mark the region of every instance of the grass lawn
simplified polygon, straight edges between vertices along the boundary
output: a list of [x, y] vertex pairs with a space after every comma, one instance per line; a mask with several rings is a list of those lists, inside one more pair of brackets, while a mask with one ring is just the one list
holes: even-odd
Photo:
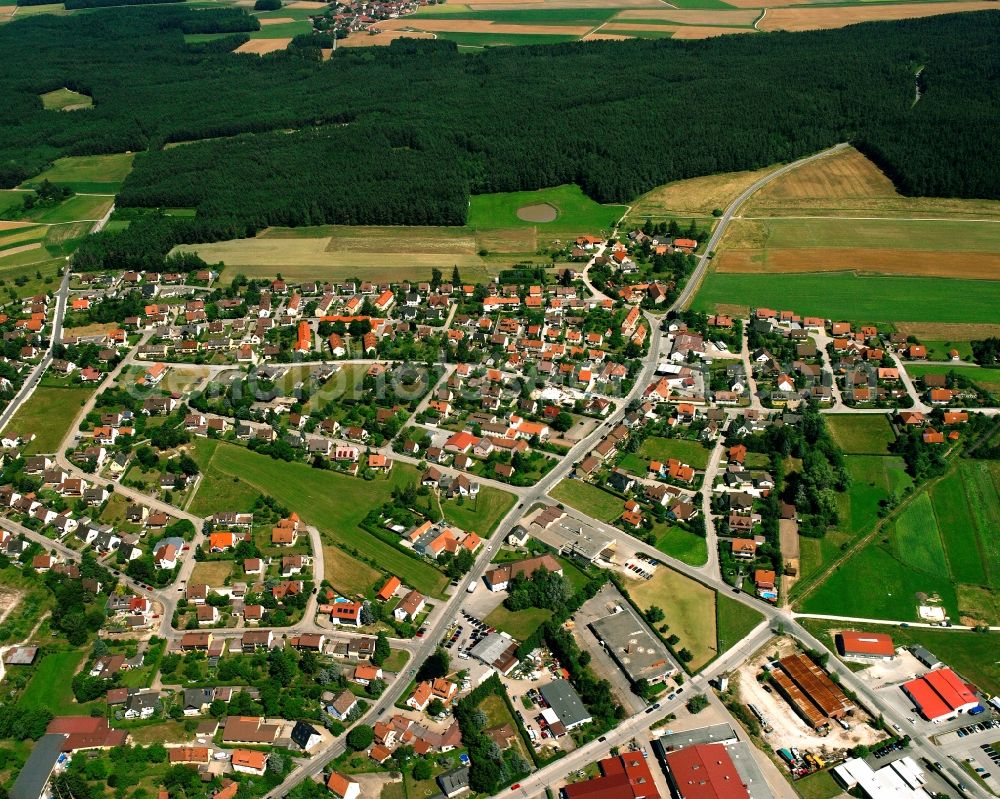
[[707, 561], [707, 543], [705, 538], [694, 534], [682, 528], [665, 524], [658, 524], [652, 529], [656, 536], [656, 547], [661, 551], [691, 566], [701, 566]]
[[977, 529], [990, 584], [994, 588], [1000, 588], [1000, 536], [996, 535], [1000, 527], [1000, 462], [972, 461], [963, 464], [963, 480], [970, 510]]
[[716, 593], [716, 621], [718, 648], [720, 654], [726, 652], [754, 629], [764, 619], [763, 615], [753, 608], [720, 592]]
[[358, 594], [365, 594], [376, 582], [380, 582], [383, 576], [380, 572], [368, 564], [354, 557], [338, 546], [323, 545], [324, 575], [326, 580], [339, 591], [347, 596]]
[[507, 704], [501, 696], [494, 694], [490, 694], [477, 706], [487, 717], [486, 729], [501, 725], [508, 724], [516, 731], [512, 746], [528, 763], [532, 762], [525, 748], [525, 744], [518, 732], [518, 727], [513, 718]]
[[890, 536], [895, 556], [901, 561], [915, 569], [947, 578], [950, 574], [941, 538], [928, 493], [924, 491], [911, 502], [894, 522], [892, 532]]
[[665, 463], [669, 458], [674, 458], [697, 469], [704, 470], [707, 466], [712, 451], [698, 442], [685, 439], [654, 437], [646, 438], [638, 452], [647, 460], [658, 460]]
[[828, 771], [821, 771], [796, 781], [794, 785], [795, 789], [803, 799], [833, 799], [843, 794], [842, 790]]
[[135, 744], [146, 746], [158, 742], [187, 740], [191, 735], [185, 731], [183, 723], [174, 721], [164, 721], [159, 723], [133, 727], [128, 730]]
[[530, 608], [513, 612], [508, 610], [501, 604], [488, 615], [484, 621], [489, 625], [506, 632], [519, 641], [523, 641], [529, 636], [543, 623], [551, 617], [552, 612], [546, 609]]
[[26, 186], [33, 186], [45, 180], [61, 185], [66, 185], [78, 192], [105, 194], [116, 194], [131, 169], [135, 155], [133, 152], [108, 155], [72, 156], [57, 159], [50, 168], [39, 175], [25, 182]]
[[[840, 565], [816, 590], [807, 597], [798, 610], [803, 612], [841, 615], [865, 618], [917, 621], [917, 592], [940, 595], [947, 614], [958, 619], [958, 605], [955, 589], [950, 579], [917, 571], [893, 557], [885, 548], [877, 543], [872, 543]], [[858, 586], [865, 586], [865, 590], [858, 590]]]
[[205, 584], [213, 587], [224, 586], [226, 578], [234, 572], [234, 560], [222, 560], [220, 561], [205, 561], [196, 563], [189, 580], [189, 584]]
[[405, 650], [392, 649], [389, 657], [385, 662], [382, 667], [385, 671], [392, 673], [398, 673], [404, 669], [409, 659], [409, 653]]
[[889, 444], [895, 440], [887, 415], [877, 414], [843, 414], [824, 416], [825, 420], [835, 441], [846, 454], [864, 454], [883, 455], [887, 453]]
[[[627, 210], [626, 206], [602, 205], [587, 197], [577, 185], [563, 185], [555, 187], [533, 191], [472, 195], [467, 224], [473, 228], [537, 227], [540, 234], [557, 238], [590, 234], [598, 235], [601, 230], [610, 231]], [[556, 211], [556, 218], [549, 222], [537, 222], [523, 219], [518, 216], [518, 210], [526, 207], [543, 204], [552, 205]], [[497, 34], [458, 34], [464, 36], [494, 38]], [[504, 38], [525, 39], [524, 35]], [[446, 38], [455, 38], [449, 34]], [[557, 37], [562, 40], [568, 37]]]
[[92, 393], [92, 388], [56, 387], [39, 385], [31, 396], [14, 415], [6, 429], [9, 433], [25, 436], [34, 433], [36, 438], [25, 447], [23, 454], [52, 453], [57, 449], [82, 405]]
[[49, 653], [40, 659], [32, 677], [19, 701], [19, 706], [34, 709], [48, 709], [55, 715], [61, 715], [87, 713], [90, 707], [97, 706], [98, 702], [81, 705], [76, 702], [73, 694], [71, 682], [73, 676], [85, 659], [85, 653], [81, 651]]
[[495, 530], [497, 525], [515, 502], [515, 495], [490, 486], [483, 486], [480, 490], [476, 498], [471, 500], [465, 499], [460, 505], [458, 499], [445, 501], [441, 503], [443, 513], [447, 521], [465, 530], [474, 531], [482, 537], [487, 537]]
[[645, 611], [652, 606], [660, 607], [665, 612], [665, 623], [669, 625], [668, 635], [675, 634], [681, 639], [676, 648], [686, 647], [693, 655], [692, 661], [686, 666], [695, 672], [718, 655], [716, 628], [716, 592], [667, 567], [660, 566], [650, 580], [628, 581], [627, 588], [635, 604]]
[[994, 394], [1000, 394], [1000, 370], [983, 368], [974, 366], [964, 366], [960, 364], [948, 365], [906, 364], [906, 371], [914, 380], [925, 375], [946, 375], [952, 372], [969, 380], [986, 392]]
[[393, 489], [416, 481], [417, 474], [414, 468], [401, 464], [394, 467], [389, 478], [368, 481], [329, 471], [319, 471], [301, 463], [280, 462], [231, 444], [199, 441], [194, 451], [204, 474], [202, 486], [221, 480], [226, 481], [235, 476], [261, 493], [270, 495], [302, 517], [306, 522], [317, 526], [326, 539], [359, 553], [357, 557], [371, 560], [384, 570], [424, 593], [441, 596], [448, 579], [432, 565], [416, 559], [362, 529], [359, 525], [369, 510], [387, 502]]
[[959, 469], [947, 475], [934, 485], [930, 493], [931, 502], [951, 571], [957, 582], [985, 585], [987, 581], [987, 574], [980, 546], [980, 534], [975, 525], [966, 492], [964, 473], [968, 471], [966, 467], [974, 468], [971, 464], [961, 463]]
[[93, 101], [91, 97], [66, 88], [62, 88], [40, 95], [44, 109], [49, 110], [69, 111], [92, 107]]
[[714, 312], [717, 306], [766, 307], [794, 307], [798, 313], [855, 321], [885, 322], [896, 321], [968, 323], [991, 323], [996, 321], [996, 308], [1000, 300], [1000, 281], [912, 277], [861, 276], [846, 272], [826, 273], [782, 274], [779, 280], [772, 274], [747, 274], [721, 273], [713, 270], [708, 275], [692, 303], [695, 310]]
[[[897, 646], [916, 644], [922, 645], [984, 691], [994, 694], [1000, 693], [1000, 662], [995, 655], [1000, 649], [1000, 632], [980, 633], [951, 629], [920, 628], [914, 627], [904, 628], [851, 623], [851, 629], [889, 632]], [[811, 619], [800, 619], [802, 624], [832, 649], [833, 645], [832, 632], [842, 629], [845, 624], [827, 620]]]
[[575, 479], [564, 479], [549, 493], [552, 498], [571, 506], [584, 513], [595, 518], [609, 523], [620, 516], [624, 507], [624, 501], [619, 497], [603, 490], [591, 484]]

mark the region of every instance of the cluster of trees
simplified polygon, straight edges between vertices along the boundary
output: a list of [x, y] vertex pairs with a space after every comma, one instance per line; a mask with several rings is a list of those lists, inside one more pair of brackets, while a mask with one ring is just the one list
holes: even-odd
[[970, 342], [974, 359], [979, 366], [994, 367], [1000, 367], [1000, 337], [990, 337], [980, 340], [975, 340]]
[[504, 601], [504, 605], [508, 610], [515, 611], [531, 608], [547, 609], [562, 613], [565, 609], [572, 596], [571, 585], [562, 575], [549, 571], [544, 567], [540, 567], [530, 577], [523, 575], [516, 575], [509, 583], [508, 594]]
[[[0, 30], [0, 52], [20, 69], [0, 74], [0, 186], [11, 186], [37, 173], [57, 155], [140, 151], [118, 206], [196, 207], [196, 219], [165, 221], [170, 243], [245, 236], [264, 226], [322, 223], [461, 224], [466, 220], [469, 192], [513, 191], [574, 182], [600, 201], [627, 201], [658, 184], [686, 177], [766, 166], [850, 139], [876, 160], [906, 193], [1000, 198], [1000, 163], [982, 158], [1000, 121], [999, 88], [987, 78], [998, 69], [1000, 20], [996, 14], [968, 14], [763, 37], [726, 37], [694, 42], [663, 40], [500, 48], [465, 56], [449, 41], [398, 41], [386, 48], [343, 51], [324, 64], [316, 60], [314, 46], [296, 47], [260, 59], [232, 58], [233, 39], [189, 46], [182, 32], [250, 31], [258, 22], [241, 9], [192, 10], [177, 5], [111, 10], [68, 18], [41, 15]], [[67, 84], [96, 100], [87, 114], [47, 114], [37, 95]], [[149, 246], [129, 250], [131, 260], [161, 259], [170, 248], [142, 223]], [[924, 65], [922, 99], [912, 105], [915, 66]], [[630, 125], [580, 125], [588, 118], [629, 118]], [[160, 150], [164, 142], [202, 140], [184, 147]]]
[[594, 727], [602, 731], [609, 729], [626, 716], [626, 712], [613, 696], [610, 683], [606, 680], [598, 678], [589, 667], [591, 658], [588, 652], [580, 650], [571, 632], [561, 626], [548, 621], [542, 627], [545, 643], [563, 667], [569, 672], [570, 680], [584, 704], [591, 713]]
[[907, 471], [917, 484], [931, 478], [943, 474], [947, 468], [947, 463], [940, 445], [929, 445], [924, 443], [922, 437], [923, 431], [919, 429], [915, 430], [906, 429], [901, 432], [895, 441], [890, 444], [890, 450], [901, 457], [905, 461]]
[[52, 713], [48, 710], [37, 708], [32, 709], [7, 705], [0, 705], [0, 738], [11, 740], [36, 740], [44, 735], [47, 727], [52, 718]]
[[65, 186], [58, 186], [44, 179], [33, 193], [29, 192], [24, 195], [22, 201], [22, 210], [27, 211], [37, 208], [54, 207], [74, 194], [73, 190]]

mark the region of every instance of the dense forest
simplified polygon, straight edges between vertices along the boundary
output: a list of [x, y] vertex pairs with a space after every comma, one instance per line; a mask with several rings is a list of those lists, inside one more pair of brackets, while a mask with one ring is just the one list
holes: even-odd
[[[811, 32], [721, 37], [698, 41], [599, 42], [491, 49], [475, 55], [460, 54], [451, 42], [401, 40], [386, 48], [343, 50], [324, 63], [315, 47], [297, 47], [265, 57], [229, 54], [237, 38], [186, 45], [183, 32], [248, 30], [256, 23], [239, 10], [197, 10], [175, 6], [112, 8], [78, 16], [38, 15], [0, 27], [0, 53], [19, 68], [0, 73], [0, 186], [14, 186], [60, 155], [142, 151], [118, 201], [121, 206], [186, 206], [198, 209], [195, 222], [170, 222], [156, 239], [158, 250], [172, 241], [244, 236], [266, 224], [363, 223], [461, 224], [466, 218], [468, 193], [519, 190], [576, 182], [598, 201], [626, 201], [660, 183], [703, 174], [753, 168], [800, 156], [848, 140], [879, 161], [905, 193], [1000, 198], [1000, 160], [981, 157], [995, 148], [1000, 120], [1000, 12], [970, 13]], [[72, 113], [44, 111], [38, 94], [65, 86], [92, 96], [94, 108]], [[917, 67], [923, 66], [921, 99], [913, 104]], [[163, 150], [164, 143], [210, 139]]]

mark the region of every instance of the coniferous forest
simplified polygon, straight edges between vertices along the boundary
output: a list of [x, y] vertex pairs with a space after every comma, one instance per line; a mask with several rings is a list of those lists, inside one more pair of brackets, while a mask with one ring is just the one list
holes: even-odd
[[[78, 16], [35, 16], [0, 26], [0, 52], [9, 68], [0, 74], [0, 186], [11, 186], [37, 173], [57, 156], [141, 151], [117, 201], [120, 206], [197, 208], [195, 220], [150, 220], [121, 233], [92, 237], [79, 257], [138, 266], [137, 259], [162, 257], [172, 243], [250, 235], [262, 226], [324, 223], [463, 224], [470, 193], [532, 189], [573, 182], [599, 201], [625, 202], [660, 183], [710, 173], [757, 168], [849, 140], [875, 160], [907, 195], [1000, 198], [1000, 159], [993, 157], [1000, 133], [1000, 10], [808, 32], [733, 36], [691, 41], [598, 42], [490, 49], [467, 56], [445, 41], [398, 41], [388, 48], [342, 50], [321, 63], [318, 49], [302, 45], [263, 58], [229, 52], [257, 23], [238, 10], [194, 10], [178, 5], [105, 9]], [[69, 114], [44, 110], [38, 95], [64, 86], [93, 97], [94, 108]], [[184, 32], [219, 31], [230, 37], [186, 45]], [[204, 140], [164, 150], [166, 142]], [[915, 103], [918, 67], [922, 93]]]

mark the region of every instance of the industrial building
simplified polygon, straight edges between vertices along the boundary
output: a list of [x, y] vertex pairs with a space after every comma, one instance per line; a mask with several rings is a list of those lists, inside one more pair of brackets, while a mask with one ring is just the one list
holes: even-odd
[[716, 743], [690, 746], [666, 754], [667, 774], [672, 791], [678, 799], [750, 799], [750, 794], [743, 782], [725, 746]]
[[805, 722], [815, 729], [821, 729], [829, 724], [829, 719], [838, 719], [855, 711], [855, 705], [818, 665], [805, 655], [798, 653], [781, 658], [778, 668], [772, 671], [773, 684]]
[[[745, 742], [738, 740], [736, 733], [729, 724], [722, 723], [680, 732], [665, 734], [652, 741], [651, 746], [656, 757], [664, 766], [668, 768], [668, 755], [681, 750], [713, 745], [723, 747], [738, 775], [739, 781], [750, 799], [775, 799], [754, 756], [751, 747]], [[711, 798], [718, 794], [707, 793], [711, 786], [704, 786], [702, 795]], [[691, 785], [685, 797], [698, 794], [695, 786]], [[706, 750], [711, 753], [718, 750]]]
[[504, 633], [490, 633], [469, 650], [469, 654], [479, 660], [486, 665], [495, 669], [502, 675], [506, 676], [518, 663], [516, 655], [517, 649], [517, 643]]
[[904, 683], [901, 688], [911, 700], [920, 714], [927, 720], [935, 723], [956, 718], [960, 713], [969, 711], [979, 704], [974, 690], [949, 668], [945, 667], [933, 670], [921, 677]]
[[651, 684], [661, 683], [680, 671], [679, 667], [663, 643], [617, 591], [617, 612], [591, 623], [590, 628], [620, 668], [633, 683], [644, 680]]
[[923, 787], [925, 782], [924, 773], [912, 757], [907, 756], [874, 771], [864, 760], [853, 758], [834, 768], [832, 772], [836, 780], [847, 790], [858, 790], [868, 799], [930, 799], [930, 795]]
[[862, 632], [845, 630], [837, 634], [836, 643], [838, 651], [843, 657], [868, 661], [873, 660], [889, 661], [895, 657], [895, 649], [892, 637], [884, 633]]
[[601, 776], [588, 780], [568, 785], [563, 790], [564, 799], [661, 799], [646, 759], [637, 751], [632, 750], [619, 756], [607, 758], [598, 762]]
[[543, 686], [539, 690], [548, 707], [541, 714], [556, 736], [592, 721], [592, 717], [572, 684], [565, 680], [556, 680]]
[[554, 548], [562, 555], [573, 555], [593, 563], [599, 559], [609, 560], [613, 558], [616, 539], [607, 535], [588, 521], [569, 514], [567, 511], [556, 506], [548, 506], [536, 512], [529, 522], [525, 525], [531, 536]]

